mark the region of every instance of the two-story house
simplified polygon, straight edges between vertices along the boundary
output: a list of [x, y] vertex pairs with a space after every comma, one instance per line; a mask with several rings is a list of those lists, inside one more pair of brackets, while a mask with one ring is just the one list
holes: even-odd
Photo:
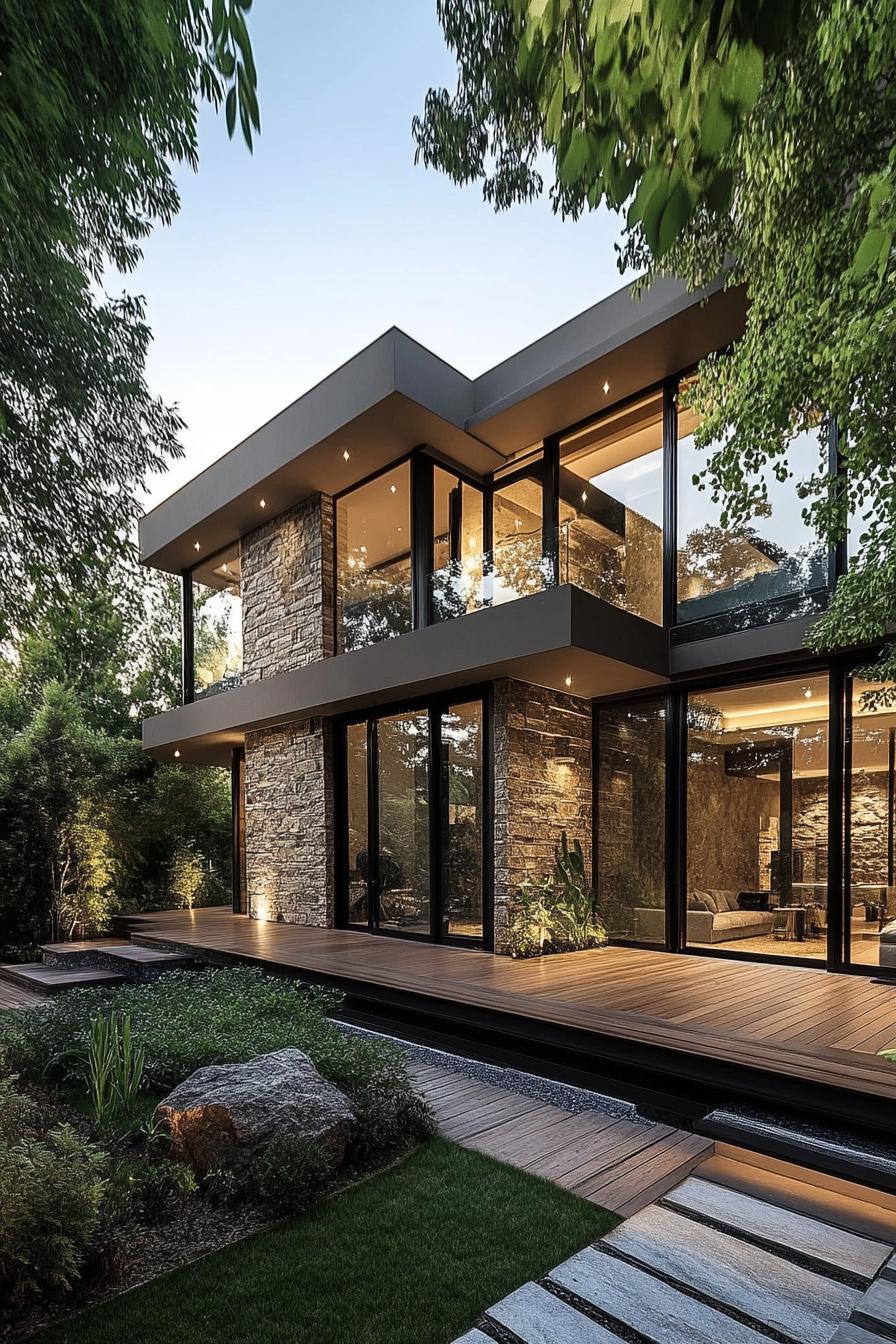
[[[743, 294], [718, 286], [699, 296], [666, 279], [637, 301], [626, 288], [473, 380], [393, 328], [144, 517], [139, 535], [144, 563], [183, 577], [183, 705], [144, 723], [144, 747], [158, 758], [233, 766], [237, 911], [251, 918], [507, 951], [507, 907], [524, 879], [547, 873], [561, 831], [582, 843], [612, 943], [725, 958], [779, 960], [867, 972], [896, 963], [894, 860], [896, 714], [869, 703], [849, 657], [812, 658], [803, 640], [850, 556], [824, 551], [803, 523], [794, 481], [769, 483], [770, 508], [744, 528], [723, 527], [719, 504], [692, 483], [703, 462], [678, 392], [700, 358], [736, 338], [744, 320]], [[790, 447], [798, 473], [818, 458], [818, 439], [808, 434]]]

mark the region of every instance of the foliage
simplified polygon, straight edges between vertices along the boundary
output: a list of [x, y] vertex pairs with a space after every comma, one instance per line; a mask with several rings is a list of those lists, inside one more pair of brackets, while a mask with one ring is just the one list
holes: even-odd
[[251, 968], [228, 968], [202, 972], [170, 973], [148, 983], [71, 991], [55, 999], [40, 1012], [15, 1014], [6, 1030], [9, 1064], [26, 1077], [79, 1084], [81, 1061], [89, 1048], [93, 1020], [100, 1014], [123, 1014], [130, 1018], [134, 1047], [144, 1051], [143, 1083], [151, 1092], [165, 1092], [205, 1065], [241, 1062], [291, 1045], [306, 1051], [322, 1075], [342, 1089], [350, 1099], [358, 1119], [350, 1139], [350, 1155], [356, 1160], [400, 1147], [430, 1131], [429, 1113], [413, 1093], [400, 1052], [378, 1041], [340, 1030], [329, 1019], [341, 1000], [333, 993], [273, 978]]
[[483, 1310], [528, 1279], [537, 1280], [559, 1261], [602, 1236], [617, 1221], [611, 1214], [549, 1182], [438, 1139], [421, 1147], [407, 1160], [318, 1205], [312, 1211], [79, 1315], [47, 1333], [41, 1344], [158, 1344], [237, 1344], [250, 1339], [256, 1344], [342, 1344], [353, 1338], [368, 1344], [441, 1344], [462, 1334]]
[[209, 1187], [224, 1201], [232, 1204], [254, 1199], [279, 1215], [296, 1214], [308, 1207], [326, 1183], [332, 1171], [332, 1160], [319, 1144], [300, 1134], [279, 1135], [242, 1165], [219, 1168], [209, 1174]]
[[31, 1098], [16, 1089], [16, 1076], [0, 1077], [0, 1148], [10, 1144], [27, 1134], [36, 1133], [38, 1117], [36, 1104]]
[[129, 1015], [106, 1014], [98, 1013], [91, 1023], [86, 1065], [86, 1080], [94, 1121], [101, 1128], [131, 1124], [135, 1118], [144, 1065], [144, 1048], [134, 1043]]
[[[896, 13], [891, 6], [853, 6], [844, 0], [720, 5], [659, 0], [649, 6], [591, 0], [439, 0], [438, 15], [459, 67], [456, 91], [431, 90], [414, 128], [418, 156], [461, 182], [482, 180], [486, 198], [502, 209], [541, 192], [543, 163], [551, 167], [554, 209], [572, 218], [603, 203], [626, 213], [626, 238], [619, 265], [668, 269], [698, 288], [723, 274], [727, 285], [744, 284], [750, 304], [744, 333], [731, 350], [705, 360], [689, 396], [702, 421], [695, 440], [707, 463], [694, 480], [720, 503], [720, 526], [737, 531], [768, 509], [768, 481], [793, 479], [807, 522], [829, 546], [844, 538], [851, 523], [855, 562], [810, 637], [816, 650], [865, 645], [884, 638], [896, 622], [896, 409], [893, 284], [896, 268], [896, 89], [890, 75], [896, 50]], [[824, 410], [818, 457], [808, 472], [796, 475], [789, 451], [794, 435], [818, 430], [818, 409]], [[890, 645], [868, 676], [896, 678], [896, 646]], [[835, 423], [847, 489], [827, 470]]]
[[105, 1187], [106, 1158], [100, 1150], [63, 1126], [42, 1137], [27, 1133], [10, 1143], [0, 1141], [0, 1266], [0, 1298], [15, 1299], [37, 1292], [67, 1290], [79, 1273], [94, 1243]]
[[141, 298], [103, 293], [104, 275], [133, 271], [141, 257], [141, 244], [155, 223], [169, 224], [180, 206], [172, 164], [198, 165], [197, 105], [223, 103], [230, 135], [238, 119], [247, 144], [259, 127], [255, 68], [244, 15], [252, 0], [115, 0], [63, 0], [36, 6], [24, 0], [1, 0], [2, 78], [0, 82], [0, 564], [0, 639], [62, 590], [88, 590], [91, 577], [119, 552], [140, 510], [134, 494], [150, 474], [178, 454], [179, 415], [150, 394], [144, 373], [150, 335]]
[[596, 893], [587, 880], [583, 850], [577, 838], [570, 847], [565, 829], [555, 849], [554, 864], [551, 874], [538, 879], [528, 879], [521, 884], [516, 896], [508, 905], [508, 941], [511, 956], [522, 958], [547, 952], [581, 950], [603, 946], [607, 941], [606, 927], [596, 913]]
[[103, 1210], [106, 1223], [114, 1229], [125, 1229], [134, 1223], [146, 1226], [153, 1226], [170, 1222], [177, 1214], [184, 1200], [189, 1199], [197, 1193], [197, 1183], [192, 1170], [188, 1165], [165, 1158], [152, 1159], [144, 1155], [138, 1158], [129, 1158], [116, 1163], [110, 1174]]

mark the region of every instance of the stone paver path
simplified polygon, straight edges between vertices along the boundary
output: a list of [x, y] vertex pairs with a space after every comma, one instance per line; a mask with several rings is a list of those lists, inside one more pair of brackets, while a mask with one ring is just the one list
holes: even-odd
[[624, 1221], [596, 1243], [494, 1304], [456, 1344], [770, 1344], [894, 1344], [896, 1335], [896, 1199], [761, 1157], [754, 1164], [742, 1150], [727, 1150], [700, 1163], [690, 1175]]

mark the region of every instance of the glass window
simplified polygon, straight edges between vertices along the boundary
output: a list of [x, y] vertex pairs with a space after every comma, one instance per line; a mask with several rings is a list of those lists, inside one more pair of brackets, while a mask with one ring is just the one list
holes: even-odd
[[347, 824], [348, 828], [348, 923], [367, 925], [369, 917], [369, 884], [368, 789], [368, 731], [366, 723], [348, 725], [346, 733]]
[[663, 400], [659, 393], [610, 413], [561, 440], [559, 544], [561, 582], [572, 583], [609, 602], [660, 625], [663, 618]]
[[615, 703], [598, 708], [597, 808], [598, 833], [596, 881], [599, 911], [612, 940], [664, 944], [666, 935], [665, 902], [665, 698], [659, 698], [628, 703]]
[[894, 885], [894, 823], [896, 819], [896, 789], [893, 782], [896, 769], [896, 686], [888, 683], [871, 683], [853, 678], [848, 702], [849, 724], [846, 741], [844, 791], [847, 823], [844, 871], [846, 884], [850, 959], [854, 964], [896, 967], [896, 889]]
[[828, 679], [826, 675], [691, 693], [687, 713], [687, 943], [752, 954], [824, 958], [826, 954], [828, 830]]
[[493, 495], [493, 545], [489, 586], [491, 601], [496, 605], [541, 591], [553, 582], [553, 566], [550, 557], [545, 555], [544, 534], [543, 461], [539, 458], [524, 475], [516, 476], [505, 484], [496, 483]]
[[479, 609], [484, 603], [483, 578], [483, 528], [484, 500], [483, 491], [440, 467], [435, 467], [433, 486], [433, 570], [431, 588], [433, 619], [440, 620], [455, 617]]
[[337, 582], [337, 652], [356, 650], [408, 632], [412, 627], [412, 594], [410, 536], [411, 517], [410, 462], [405, 462], [339, 498], [336, 511]]
[[377, 779], [379, 847], [379, 927], [423, 934], [430, 934], [429, 795], [429, 715], [426, 711], [385, 717], [377, 722]]
[[451, 707], [441, 715], [441, 735], [443, 766], [443, 802], [442, 835], [443, 857], [443, 934], [481, 939], [483, 932], [483, 775], [482, 702], [476, 701]]
[[739, 608], [758, 608], [800, 595], [806, 595], [806, 611], [814, 610], [818, 600], [810, 596], [828, 587], [828, 552], [802, 518], [805, 502], [797, 496], [796, 482], [817, 470], [820, 448], [818, 431], [797, 435], [788, 448], [788, 462], [793, 475], [783, 483], [776, 479], [773, 468], [767, 465], [762, 474], [768, 490], [768, 504], [749, 522], [736, 528], [720, 526], [721, 506], [713, 501], [710, 490], [700, 490], [692, 481], [705, 467], [710, 450], [698, 451], [693, 440], [699, 422], [694, 412], [680, 407], [678, 416], [677, 515], [678, 547], [677, 572], [677, 620], [683, 622], [703, 619]]
[[242, 678], [243, 660], [240, 584], [240, 549], [237, 543], [194, 568], [192, 573], [193, 645], [193, 695], [196, 700], [238, 686]]

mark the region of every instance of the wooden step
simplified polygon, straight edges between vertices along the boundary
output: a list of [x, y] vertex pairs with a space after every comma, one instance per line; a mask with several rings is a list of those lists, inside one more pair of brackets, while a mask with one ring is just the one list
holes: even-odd
[[116, 985], [124, 982], [125, 977], [118, 972], [90, 967], [68, 967], [47, 965], [43, 963], [11, 964], [0, 966], [0, 978], [43, 995], [54, 995], [69, 989]]
[[110, 962], [147, 967], [162, 967], [170, 969], [195, 965], [195, 960], [190, 954], [170, 951], [128, 943], [100, 950], [106, 962]]
[[73, 957], [108, 950], [109, 948], [127, 946], [126, 939], [108, 937], [89, 940], [44, 943], [40, 947], [41, 954], [62, 958]]

